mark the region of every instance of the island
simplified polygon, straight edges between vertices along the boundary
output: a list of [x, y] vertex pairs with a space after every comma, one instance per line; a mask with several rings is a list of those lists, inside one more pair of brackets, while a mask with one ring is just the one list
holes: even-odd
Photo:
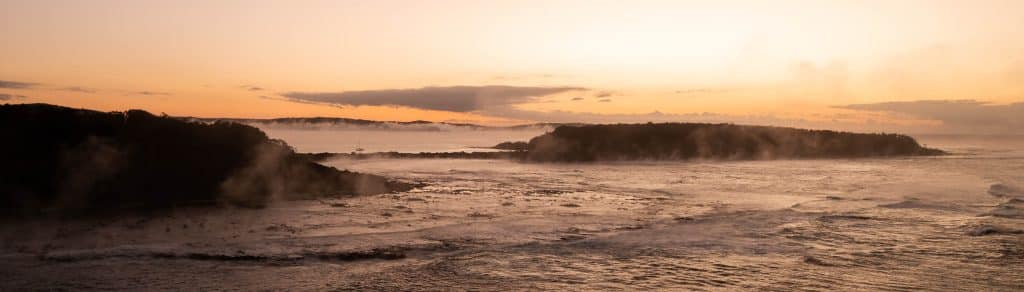
[[525, 160], [539, 162], [582, 162], [636, 160], [693, 160], [697, 159], [734, 160], [831, 158], [852, 158], [941, 155], [946, 153], [940, 150], [922, 147], [913, 137], [899, 134], [873, 134], [801, 129], [781, 127], [698, 123], [649, 123], [645, 124], [620, 124], [573, 126], [559, 126], [549, 133], [530, 139]]

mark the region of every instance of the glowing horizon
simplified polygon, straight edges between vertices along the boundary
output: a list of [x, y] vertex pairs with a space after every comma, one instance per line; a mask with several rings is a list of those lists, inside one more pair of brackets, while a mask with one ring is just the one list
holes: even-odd
[[[0, 103], [41, 102], [103, 110], [142, 109], [179, 116], [256, 118], [318, 116], [407, 121], [422, 120], [505, 124], [552, 121], [604, 122], [627, 121], [715, 121], [877, 131], [1008, 133], [1024, 125], [1024, 70], [1024, 1], [788, 1], [780, 3], [753, 1], [321, 1], [299, 3], [278, 1], [8, 1], [0, 5], [3, 65], [0, 71]], [[434, 100], [456, 100], [461, 95], [464, 99], [436, 106]]]

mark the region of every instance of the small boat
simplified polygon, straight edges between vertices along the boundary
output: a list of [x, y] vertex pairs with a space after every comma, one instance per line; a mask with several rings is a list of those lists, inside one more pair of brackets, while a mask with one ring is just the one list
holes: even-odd
[[360, 153], [364, 151], [365, 149], [361, 147], [361, 141], [358, 141], [357, 139], [357, 146], [354, 151]]

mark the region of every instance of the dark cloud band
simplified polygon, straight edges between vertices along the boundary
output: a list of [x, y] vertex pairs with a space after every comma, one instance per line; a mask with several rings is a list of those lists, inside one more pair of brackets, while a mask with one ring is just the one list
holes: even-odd
[[22, 82], [10, 81], [0, 80], [0, 88], [11, 89], [24, 89], [33, 87], [37, 85], [36, 83], [30, 83]]
[[916, 117], [941, 121], [945, 126], [961, 131], [971, 131], [994, 132], [1018, 131], [1024, 127], [1024, 102], [1006, 104], [1002, 105], [973, 100], [921, 100], [923, 101], [890, 102], [867, 104], [856, 104], [836, 107], [846, 109], [864, 111], [887, 112], [908, 114]]
[[0, 93], [0, 101], [8, 101], [27, 98], [26, 96], [22, 95], [14, 95], [12, 94]]
[[586, 89], [577, 87], [527, 87], [493, 85], [487, 86], [426, 87], [414, 89], [394, 89], [338, 92], [290, 92], [282, 95], [293, 100], [339, 105], [358, 106], [401, 106], [421, 109], [457, 112], [470, 112], [490, 108], [533, 102], [539, 97], [558, 93]]

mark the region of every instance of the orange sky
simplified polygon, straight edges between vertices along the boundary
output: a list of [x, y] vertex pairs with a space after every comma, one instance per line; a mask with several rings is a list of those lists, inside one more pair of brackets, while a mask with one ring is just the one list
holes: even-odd
[[[174, 115], [233, 117], [331, 116], [393, 120], [442, 120], [500, 123], [545, 120], [615, 121], [690, 120], [705, 112], [721, 121], [785, 124], [870, 130], [910, 124], [927, 127], [954, 122], [955, 113], [902, 108], [900, 112], [843, 108], [838, 106], [926, 100], [974, 100], [984, 104], [979, 110], [1017, 111], [1016, 107], [1001, 108], [1024, 100], [1024, 1], [408, 1], [7, 1], [0, 2], [0, 77], [0, 102], [42, 102], [105, 110], [137, 108]], [[420, 105], [443, 95], [422, 95], [422, 88], [457, 89], [473, 94], [493, 94], [458, 111]], [[372, 105], [375, 101], [352, 102], [352, 91], [381, 100], [399, 89], [409, 89], [396, 105]], [[497, 92], [489, 85], [515, 89], [578, 88], [530, 97]], [[318, 100], [296, 100], [295, 96], [314, 96]]]

